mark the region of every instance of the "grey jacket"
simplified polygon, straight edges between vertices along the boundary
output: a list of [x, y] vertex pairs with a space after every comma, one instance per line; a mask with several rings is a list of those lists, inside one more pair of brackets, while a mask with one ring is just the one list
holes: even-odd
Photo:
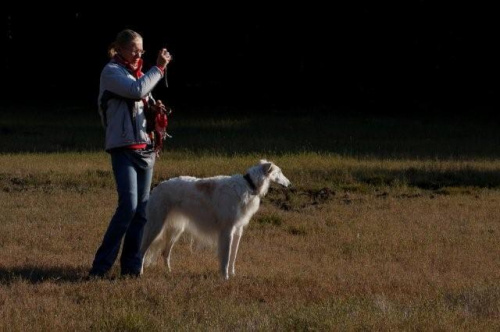
[[125, 68], [111, 60], [102, 70], [100, 78], [100, 88], [98, 100], [99, 113], [101, 117], [102, 123], [106, 130], [105, 139], [105, 150], [136, 144], [151, 144], [151, 141], [146, 131], [146, 120], [144, 109], [143, 99], [150, 103], [154, 103], [151, 92], [155, 86], [161, 79], [163, 74], [159, 68], [154, 66], [141, 77], [137, 79]]

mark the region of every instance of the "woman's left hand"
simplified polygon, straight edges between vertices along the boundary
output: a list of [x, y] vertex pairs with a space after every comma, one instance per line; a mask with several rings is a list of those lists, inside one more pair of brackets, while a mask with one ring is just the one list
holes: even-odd
[[171, 55], [166, 48], [164, 48], [159, 51], [157, 59], [157, 66], [160, 68], [165, 69], [169, 62], [172, 60], [172, 56]]

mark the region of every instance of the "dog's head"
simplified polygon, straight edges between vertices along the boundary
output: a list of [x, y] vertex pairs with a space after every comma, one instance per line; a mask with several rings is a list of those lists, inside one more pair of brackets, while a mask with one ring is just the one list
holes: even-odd
[[273, 163], [266, 160], [260, 160], [260, 166], [262, 169], [262, 171], [269, 180], [269, 181], [274, 182], [281, 185], [285, 187], [290, 187], [291, 183], [285, 176], [282, 172], [282, 171], [278, 166]]
[[261, 197], [265, 196], [267, 193], [271, 182], [277, 183], [285, 187], [289, 187], [291, 183], [284, 175], [279, 167], [273, 163], [266, 160], [260, 160], [259, 164], [252, 167], [247, 170], [247, 175], [244, 176], [249, 177], [251, 184], [255, 194]]

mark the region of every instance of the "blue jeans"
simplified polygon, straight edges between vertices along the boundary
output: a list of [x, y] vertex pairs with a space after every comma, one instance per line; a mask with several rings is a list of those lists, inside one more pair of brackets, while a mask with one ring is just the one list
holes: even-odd
[[126, 274], [138, 275], [142, 265], [142, 257], [140, 253], [140, 248], [144, 226], [146, 222], [146, 205], [148, 201], [153, 171], [153, 167], [142, 167], [134, 162], [133, 158], [130, 158], [130, 152], [120, 151], [113, 151], [111, 155], [112, 166], [118, 194], [118, 206], [109, 224], [101, 245], [96, 253], [90, 273], [97, 275], [103, 275], [110, 270], [118, 255], [121, 243], [123, 239], [123, 246], [120, 259], [121, 273]]

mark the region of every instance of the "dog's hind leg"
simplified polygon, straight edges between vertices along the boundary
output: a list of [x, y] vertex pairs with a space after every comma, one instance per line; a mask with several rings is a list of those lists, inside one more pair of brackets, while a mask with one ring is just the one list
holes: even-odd
[[229, 265], [232, 277], [233, 276], [235, 275], [235, 261], [237, 256], [239, 245], [240, 240], [243, 233], [243, 227], [240, 227], [235, 231], [234, 236], [232, 242], [231, 256]]
[[234, 229], [228, 229], [230, 230], [225, 230], [220, 234], [219, 239], [218, 247], [220, 263], [220, 270], [225, 280], [229, 279], [229, 259], [231, 255], [231, 250], [234, 232]]
[[174, 245], [184, 231], [184, 230], [183, 226], [182, 228], [175, 228], [172, 230], [172, 234], [170, 238], [169, 244], [166, 247], [163, 253], [164, 258], [165, 262], [168, 267], [169, 272], [171, 272], [171, 266], [170, 262], [172, 249]]
[[192, 234], [190, 237], [189, 248], [191, 253], [195, 252], [194, 251], [194, 238]]

